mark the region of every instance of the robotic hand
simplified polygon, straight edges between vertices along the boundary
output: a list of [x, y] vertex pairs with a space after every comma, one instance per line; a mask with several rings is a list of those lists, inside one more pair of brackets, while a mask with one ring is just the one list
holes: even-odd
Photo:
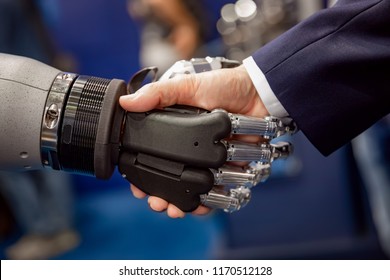
[[[31, 59], [0, 53], [0, 100], [3, 107], [0, 111], [0, 170], [26, 170], [47, 167], [58, 170], [91, 175], [101, 179], [109, 179], [117, 165], [122, 175], [146, 193], [164, 198], [186, 212], [194, 210], [199, 204], [232, 212], [239, 209], [249, 201], [251, 187], [267, 179], [274, 159], [287, 157], [293, 148], [289, 143], [281, 142], [271, 145], [270, 140], [286, 133], [294, 133], [296, 128], [293, 122], [270, 117], [262, 119], [233, 114], [222, 110], [206, 111], [190, 107], [174, 107], [142, 113], [125, 112], [119, 105], [118, 98], [138, 88], [142, 79], [149, 70], [138, 72], [127, 87], [123, 80], [112, 80], [66, 73]], [[220, 58], [208, 58], [177, 62], [161, 79], [167, 79], [179, 74], [194, 73], [239, 65], [235, 62]], [[258, 145], [229, 140], [233, 134], [261, 135], [265, 141]], [[244, 167], [228, 165], [229, 161], [251, 162]]]

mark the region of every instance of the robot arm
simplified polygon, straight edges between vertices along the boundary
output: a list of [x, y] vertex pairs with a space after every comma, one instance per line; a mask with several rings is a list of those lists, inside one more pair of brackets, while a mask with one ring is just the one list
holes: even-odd
[[[250, 188], [268, 177], [273, 159], [286, 157], [291, 151], [291, 145], [287, 143], [270, 144], [269, 140], [296, 131], [293, 123], [270, 117], [262, 119], [233, 114], [223, 110], [203, 111], [197, 108], [177, 107], [143, 113], [125, 112], [119, 105], [118, 98], [129, 92], [124, 81], [66, 73], [31, 59], [0, 53], [0, 118], [0, 170], [26, 170], [47, 167], [74, 173], [86, 174], [101, 179], [109, 179], [117, 166], [122, 175], [150, 195], [157, 195], [176, 205], [184, 211], [191, 211], [201, 204], [231, 212], [239, 209], [246, 204], [250, 197]], [[205, 71], [237, 65], [230, 61], [219, 58], [213, 59], [208, 58], [179, 62], [161, 78], [170, 78], [177, 74]], [[258, 146], [228, 140], [232, 134], [253, 134], [263, 136], [266, 141]], [[241, 168], [228, 165], [228, 161], [241, 161], [252, 162], [248, 166]]]
[[127, 94], [126, 85], [123, 80], [112, 80], [61, 72], [61, 71], [29, 58], [5, 54], [0, 54], [0, 133], [0, 170], [8, 170], [19, 171], [49, 167], [60, 170], [91, 175], [105, 180], [110, 177], [117, 163], [121, 125], [124, 113], [118, 104], [119, 96]]

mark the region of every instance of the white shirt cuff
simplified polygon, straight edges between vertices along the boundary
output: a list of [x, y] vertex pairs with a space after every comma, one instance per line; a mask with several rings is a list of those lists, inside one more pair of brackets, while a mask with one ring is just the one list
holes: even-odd
[[251, 56], [243, 60], [243, 64], [247, 71], [261, 99], [269, 113], [273, 116], [281, 118], [289, 116], [288, 112], [287, 112], [283, 106], [277, 98], [271, 88], [265, 76], [254, 60], [252, 56]]

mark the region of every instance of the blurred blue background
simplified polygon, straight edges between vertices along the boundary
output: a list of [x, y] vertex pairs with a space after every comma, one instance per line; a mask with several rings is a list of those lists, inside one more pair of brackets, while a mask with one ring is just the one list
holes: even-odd
[[[352, 144], [325, 158], [316, 151], [302, 134], [298, 133], [291, 140], [295, 147], [294, 156], [285, 161], [275, 162], [271, 179], [253, 189], [252, 201], [238, 213], [228, 214], [218, 211], [204, 217], [187, 216], [179, 220], [168, 219], [165, 213], [150, 212], [146, 201], [133, 198], [129, 190], [129, 184], [117, 173], [107, 182], [88, 177], [72, 175], [74, 226], [80, 237], [80, 245], [69, 251], [50, 258], [57, 259], [380, 259], [387, 258], [385, 251], [387, 239], [378, 235], [378, 220], [373, 217], [372, 202], [367, 190], [368, 181], [362, 177]], [[30, 39], [16, 46], [4, 45], [1, 51], [33, 57], [48, 63], [54, 61], [51, 57], [60, 55], [61, 65], [81, 74], [128, 80], [133, 73], [140, 69], [141, 31], [140, 22], [130, 16], [128, 10], [129, 1], [121, 0], [114, 1], [106, 0], [42, 0], [36, 2], [49, 38], [50, 51], [40, 49], [41, 39]], [[210, 54], [225, 55], [237, 59], [263, 42], [252, 43], [234, 42], [220, 21], [220, 11], [225, 4], [236, 1], [203, 1], [209, 17], [209, 32], [204, 44]], [[2, 223], [6, 224], [0, 245], [0, 259], [6, 259], [5, 250], [23, 234], [7, 205], [7, 201], [2, 199]], [[283, 1], [290, 16], [273, 29], [275, 34], [266, 34], [262, 37], [268, 39], [300, 19], [294, 1]], [[12, 1], [0, 0], [4, 7]], [[14, 28], [12, 34], [17, 34]]]

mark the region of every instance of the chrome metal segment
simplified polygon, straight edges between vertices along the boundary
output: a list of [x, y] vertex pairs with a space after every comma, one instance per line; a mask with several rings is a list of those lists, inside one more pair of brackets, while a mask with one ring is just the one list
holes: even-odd
[[242, 186], [237, 186], [239, 187], [229, 190], [219, 189], [215, 187], [207, 194], [200, 196], [202, 204], [208, 207], [213, 208], [218, 208], [230, 213], [238, 210], [246, 205], [250, 201], [251, 197], [251, 193], [250, 189]]
[[77, 74], [60, 72], [55, 78], [48, 94], [43, 115], [41, 135], [41, 156], [43, 167], [50, 167], [59, 170], [58, 153], [59, 124], [63, 111], [68, 93], [74, 81], [78, 76]]
[[[225, 165], [217, 170], [211, 169], [214, 175], [214, 184], [219, 186], [214, 188], [209, 193], [201, 196], [201, 201], [203, 205], [213, 208], [218, 208], [230, 213], [238, 210], [245, 206], [249, 201], [251, 196], [250, 188], [268, 179], [271, 172], [271, 164], [275, 159], [288, 157], [292, 151], [292, 144], [280, 141], [275, 144], [266, 143], [262, 143], [258, 145], [242, 143], [237, 141], [224, 141], [228, 152], [228, 160], [241, 161], [251, 161], [248, 165], [244, 167]], [[232, 187], [226, 190], [225, 187]]]
[[259, 135], [266, 139], [272, 139], [281, 136], [285, 134], [290, 134], [295, 133], [296, 127], [294, 123], [289, 119], [281, 119], [271, 116], [267, 116], [263, 118], [259, 118], [237, 114], [228, 113], [230, 119], [232, 124], [232, 134], [240, 134]]
[[238, 185], [244, 186], [250, 188], [267, 179], [270, 175], [271, 167], [269, 164], [262, 164], [258, 162], [254, 162], [249, 165], [250, 166], [242, 167], [225, 165], [217, 170], [212, 170], [214, 177], [215, 185], [235, 186]]
[[237, 141], [223, 141], [227, 149], [227, 161], [258, 161], [262, 163], [270, 163], [274, 160], [278, 158], [285, 158], [291, 153], [292, 149], [292, 145], [287, 142], [279, 142], [275, 144], [264, 143], [258, 144], [253, 144], [245, 143]]
[[[207, 194], [201, 196], [202, 204], [212, 208], [219, 208], [230, 213], [238, 210], [245, 206], [250, 200], [251, 194], [250, 188], [268, 179], [271, 172], [271, 164], [275, 159], [286, 158], [292, 153], [292, 145], [287, 142], [283, 142], [269, 143], [270, 140], [286, 134], [291, 134], [295, 132], [296, 128], [292, 121], [289, 123], [273, 117], [257, 118], [228, 113], [225, 110], [231, 120], [232, 134], [260, 135], [267, 141], [256, 145], [232, 140], [222, 140], [227, 150], [227, 161], [243, 161], [250, 162], [247, 166], [242, 167], [226, 165], [216, 170], [211, 169], [214, 175], [214, 184], [219, 186], [214, 188]], [[224, 111], [217, 108], [215, 111]], [[229, 190], [222, 187], [231, 187]]]

